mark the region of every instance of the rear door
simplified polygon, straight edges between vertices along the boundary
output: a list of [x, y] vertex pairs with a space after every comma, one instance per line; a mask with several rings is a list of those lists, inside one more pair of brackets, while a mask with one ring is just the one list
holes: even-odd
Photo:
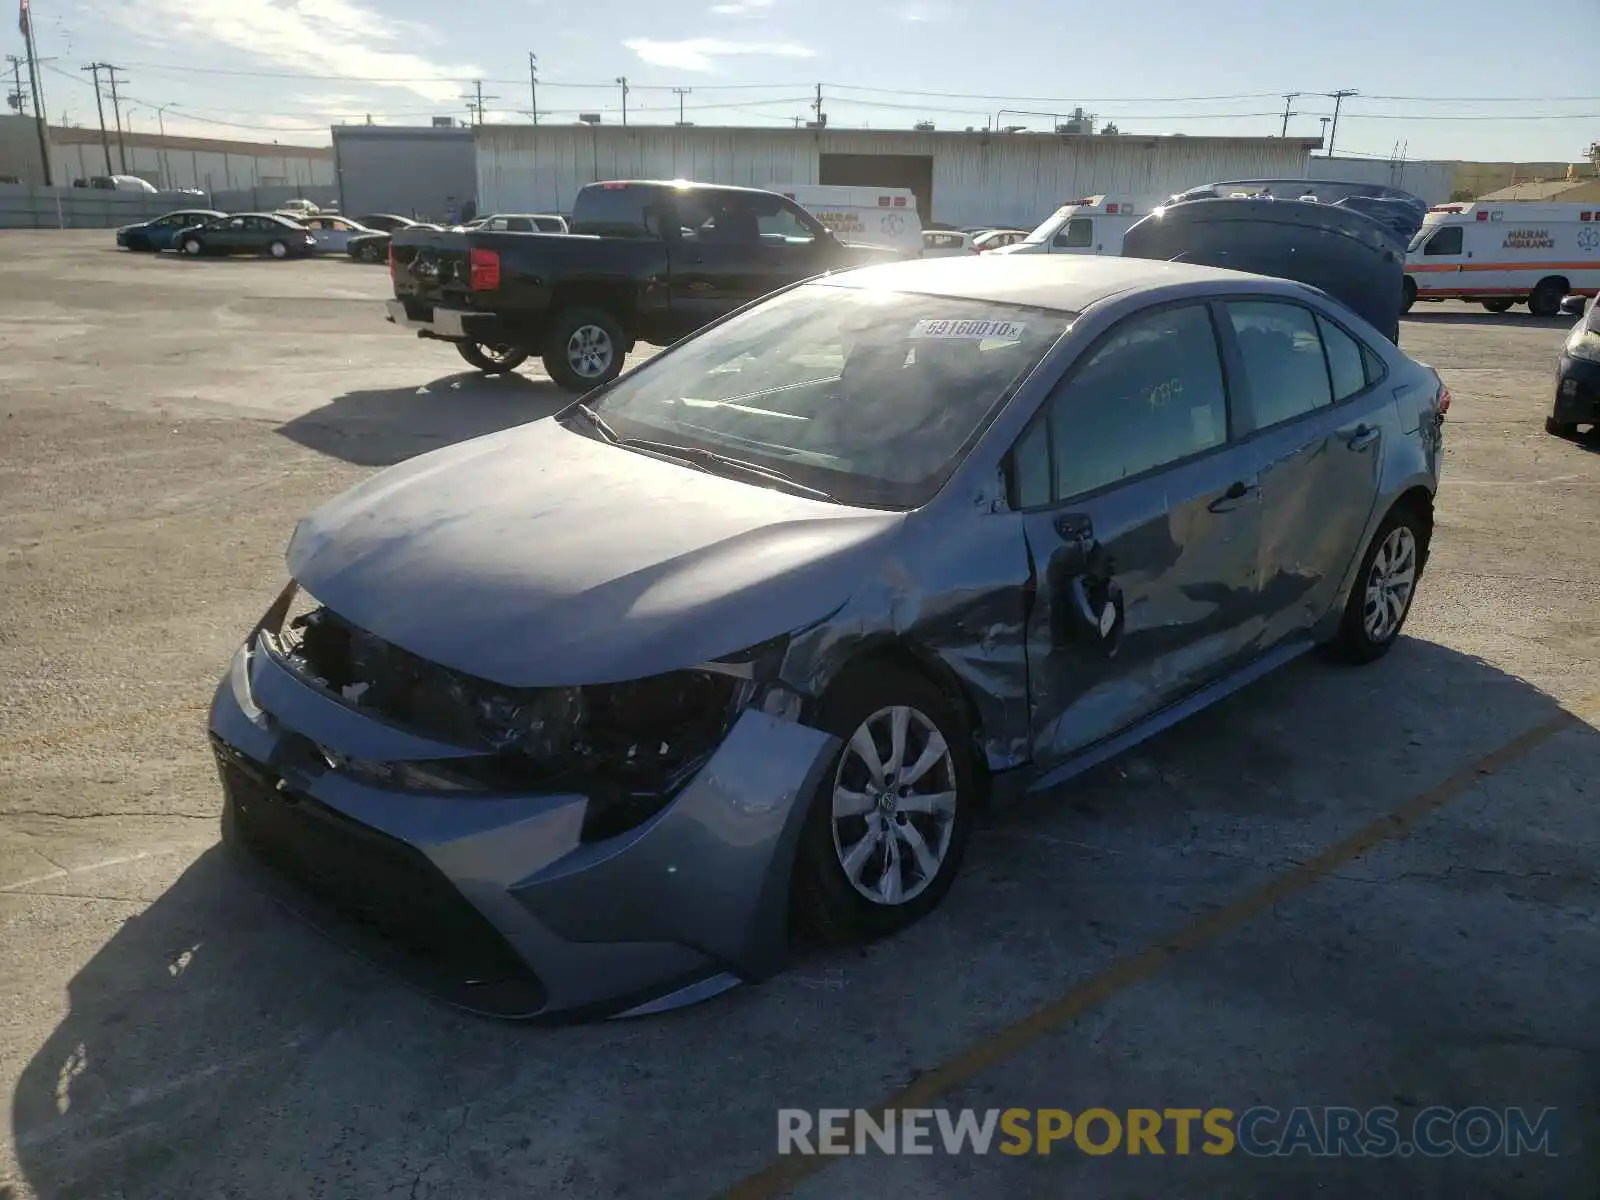
[[805, 221], [797, 207], [772, 194], [691, 189], [674, 193], [675, 230], [669, 230], [672, 246], [672, 290], [674, 310], [693, 315], [696, 326], [713, 320], [756, 298], [825, 270], [824, 247], [817, 237], [818, 227]]
[[1328, 611], [1348, 567], [1362, 549], [1361, 540], [1377, 500], [1385, 438], [1396, 435], [1394, 399], [1385, 383], [1382, 359], [1329, 315], [1287, 300], [1231, 299], [1222, 303], [1224, 333], [1236, 362], [1234, 398], [1247, 434], [1244, 441], [1260, 479], [1262, 520], [1260, 566], [1264, 648], [1304, 632]]
[[1012, 451], [1013, 502], [1022, 509], [1035, 580], [1035, 601], [1026, 630], [1035, 761], [1050, 766], [1126, 728], [1240, 665], [1248, 656], [1257, 630], [1260, 517], [1258, 483], [1230, 436], [1230, 404], [1214, 314], [1204, 301], [1157, 307], [1127, 318], [1105, 334], [1059, 384]]

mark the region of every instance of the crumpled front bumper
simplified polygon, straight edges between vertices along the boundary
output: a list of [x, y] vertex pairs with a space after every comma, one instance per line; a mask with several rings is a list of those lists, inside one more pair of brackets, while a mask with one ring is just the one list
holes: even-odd
[[777, 971], [785, 958], [790, 870], [806, 804], [837, 749], [837, 739], [807, 726], [750, 708], [741, 714], [704, 766], [663, 810], [630, 832], [587, 845], [579, 840], [588, 799], [582, 794], [505, 794], [409, 791], [380, 786], [329, 765], [342, 757], [371, 762], [432, 761], [464, 753], [372, 718], [303, 679], [253, 642], [238, 651], [212, 702], [210, 728], [225, 794], [224, 839], [288, 905], [371, 956], [464, 1008], [505, 1017], [634, 1015], [678, 1006]]

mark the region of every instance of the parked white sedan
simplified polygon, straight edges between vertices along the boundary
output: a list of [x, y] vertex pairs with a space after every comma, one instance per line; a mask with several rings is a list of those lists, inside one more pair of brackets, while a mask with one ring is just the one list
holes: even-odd
[[925, 230], [922, 235], [923, 241], [922, 258], [932, 258], [976, 254], [973, 234], [951, 230]]
[[318, 251], [328, 253], [342, 253], [346, 251], [350, 239], [356, 236], [377, 232], [345, 217], [330, 215], [320, 215], [301, 218], [300, 223], [304, 225], [316, 241]]

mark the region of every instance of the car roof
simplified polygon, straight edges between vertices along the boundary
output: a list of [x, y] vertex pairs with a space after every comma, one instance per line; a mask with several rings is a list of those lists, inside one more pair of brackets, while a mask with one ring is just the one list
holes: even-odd
[[1268, 290], [1304, 292], [1302, 287], [1262, 276], [1207, 266], [1144, 259], [1083, 255], [996, 256], [986, 255], [893, 262], [843, 270], [826, 276], [829, 284], [858, 288], [876, 288], [964, 299], [1026, 305], [1075, 313], [1114, 295], [1130, 291], [1199, 283], [1252, 283]]

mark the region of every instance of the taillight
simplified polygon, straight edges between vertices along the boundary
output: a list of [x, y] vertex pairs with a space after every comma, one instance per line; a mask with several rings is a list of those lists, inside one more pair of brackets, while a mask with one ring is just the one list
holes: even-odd
[[498, 252], [491, 249], [473, 248], [469, 251], [470, 287], [473, 291], [498, 289], [500, 281], [500, 263]]
[[1448, 411], [1452, 402], [1452, 397], [1448, 388], [1441, 381], [1436, 403], [1438, 413], [1442, 418]]

